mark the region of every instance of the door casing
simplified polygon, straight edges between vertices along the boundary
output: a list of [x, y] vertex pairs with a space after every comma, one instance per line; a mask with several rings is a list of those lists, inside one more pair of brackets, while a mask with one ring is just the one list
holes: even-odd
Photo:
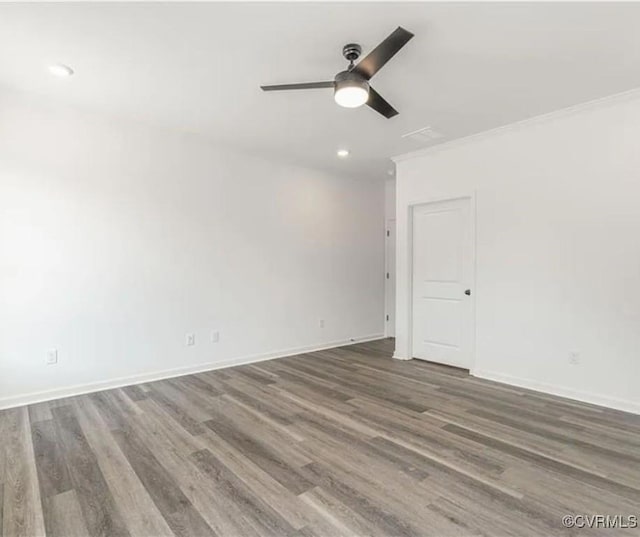
[[[385, 242], [385, 337], [395, 337], [396, 325], [396, 260], [395, 256], [396, 248], [396, 218], [388, 218], [386, 222]], [[389, 320], [386, 319], [387, 314], [390, 316]], [[386, 277], [389, 273], [389, 278]]]

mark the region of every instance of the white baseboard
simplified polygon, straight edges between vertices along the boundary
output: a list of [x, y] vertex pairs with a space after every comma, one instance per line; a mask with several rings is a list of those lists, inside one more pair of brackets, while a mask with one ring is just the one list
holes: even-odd
[[495, 372], [483, 370], [474, 370], [470, 373], [476, 377], [524, 388], [539, 392], [567, 398], [596, 405], [632, 413], [636, 414], [640, 414], [640, 403], [636, 402], [572, 389], [564, 387], [540, 382]]
[[159, 380], [252, 363], [328, 349], [358, 343], [382, 339], [385, 335], [381, 333], [326, 343], [240, 357], [226, 360], [140, 374], [85, 384], [71, 386], [44, 391], [3, 398], [0, 398], [0, 410], [63, 398]]
[[414, 359], [410, 357], [401, 356], [394, 352], [394, 353], [392, 356], [393, 359], [401, 360], [406, 361]]

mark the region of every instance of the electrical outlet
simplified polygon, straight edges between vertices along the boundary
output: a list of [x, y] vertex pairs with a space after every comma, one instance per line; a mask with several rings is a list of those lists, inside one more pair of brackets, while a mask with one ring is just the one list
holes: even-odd
[[577, 365], [580, 364], [580, 353], [577, 351], [573, 351], [569, 353], [569, 363], [573, 365]]
[[320, 328], [324, 328], [325, 327], [325, 323], [324, 319], [320, 319], [319, 322], [319, 326]]
[[57, 349], [51, 349], [47, 351], [46, 358], [46, 364], [48, 365], [52, 365], [57, 364], [58, 358]]
[[219, 341], [219, 331], [213, 331], [211, 335], [211, 339], [212, 343], [218, 343]]
[[195, 334], [193, 333], [187, 333], [186, 336], [186, 345], [189, 346], [194, 346], [195, 344]]

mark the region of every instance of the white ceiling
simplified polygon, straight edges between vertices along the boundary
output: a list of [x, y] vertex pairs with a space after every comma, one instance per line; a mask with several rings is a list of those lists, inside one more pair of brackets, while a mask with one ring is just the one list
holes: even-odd
[[[434, 144], [640, 86], [640, 3], [354, 3], [191, 3], [0, 4], [0, 85], [114, 114], [193, 132], [256, 152], [320, 168], [370, 176], [385, 176], [391, 167], [388, 157], [424, 147], [400, 136], [428, 125], [445, 135]], [[373, 85], [401, 114], [387, 121], [367, 108], [345, 109], [334, 104], [331, 89], [263, 94], [260, 84], [326, 80], [345, 67], [340, 48], [349, 41], [362, 44], [365, 54], [400, 24], [417, 35], [373, 80]], [[46, 64], [63, 62], [75, 68], [76, 76], [62, 81], [46, 73]], [[336, 148], [345, 146], [352, 150], [349, 160], [337, 160]]]

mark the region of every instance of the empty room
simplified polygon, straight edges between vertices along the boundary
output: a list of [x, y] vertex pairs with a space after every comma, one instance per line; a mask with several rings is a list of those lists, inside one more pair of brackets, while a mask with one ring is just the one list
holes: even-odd
[[640, 536], [640, 2], [153, 2], [0, 2], [0, 536], [5, 537], [479, 537]]

